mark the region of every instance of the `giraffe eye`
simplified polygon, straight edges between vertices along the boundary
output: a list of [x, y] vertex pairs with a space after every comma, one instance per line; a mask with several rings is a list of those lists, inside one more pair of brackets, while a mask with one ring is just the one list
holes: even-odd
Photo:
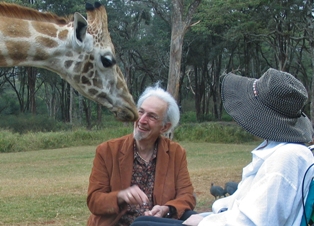
[[111, 67], [116, 64], [116, 63], [115, 59], [110, 56], [101, 56], [101, 61], [103, 65], [105, 68], [110, 67]]

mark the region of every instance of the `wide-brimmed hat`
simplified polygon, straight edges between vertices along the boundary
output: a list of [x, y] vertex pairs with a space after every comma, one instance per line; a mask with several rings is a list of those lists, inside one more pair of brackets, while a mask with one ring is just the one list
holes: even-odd
[[283, 142], [296, 142], [307, 143], [312, 141], [313, 133], [313, 128], [311, 123], [307, 116], [302, 111], [303, 108], [308, 98], [308, 94], [302, 83], [289, 73], [283, 72], [273, 69], [269, 69], [258, 79], [245, 77], [229, 73], [223, 78], [221, 90], [223, 103], [226, 112], [240, 125], [249, 132], [254, 135], [264, 139]]

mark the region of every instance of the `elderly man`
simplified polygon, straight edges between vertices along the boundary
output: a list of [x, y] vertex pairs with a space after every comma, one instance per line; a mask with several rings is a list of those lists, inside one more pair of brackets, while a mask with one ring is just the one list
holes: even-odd
[[180, 116], [179, 109], [176, 102], [171, 95], [156, 85], [155, 87], [148, 87], [140, 97], [138, 103], [138, 108], [139, 118], [134, 124], [134, 133], [102, 143], [97, 148], [89, 183], [87, 202], [89, 208], [91, 212], [88, 222], [88, 226], [128, 226], [139, 216], [153, 216], [157, 218], [166, 217], [171, 218], [182, 219], [187, 217], [193, 212], [196, 202], [193, 192], [193, 188], [190, 178], [187, 166], [186, 152], [179, 144], [168, 139], [161, 135], [177, 126]]

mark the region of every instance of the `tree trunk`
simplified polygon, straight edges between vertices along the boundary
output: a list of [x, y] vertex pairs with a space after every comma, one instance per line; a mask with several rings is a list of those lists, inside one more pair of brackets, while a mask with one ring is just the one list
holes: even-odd
[[62, 80], [61, 81], [61, 106], [62, 118], [63, 122], [69, 122], [69, 85], [66, 81]]
[[312, 69], [312, 79], [311, 86], [309, 90], [310, 108], [310, 118], [313, 125], [314, 121], [314, 89], [314, 43], [314, 26], [312, 10], [313, 6], [313, 0], [307, 0], [306, 3], [306, 12], [307, 10], [306, 19], [306, 25], [307, 30], [306, 31], [309, 43], [310, 43], [310, 49], [312, 64], [311, 63]]
[[28, 94], [29, 112], [34, 115], [36, 114], [36, 104], [35, 95], [36, 77], [36, 68], [30, 67], [27, 68], [28, 80]]
[[73, 104], [73, 90], [72, 86], [70, 86], [69, 93], [69, 123], [72, 124], [73, 122], [72, 108]]
[[171, 32], [170, 55], [169, 66], [168, 79], [167, 90], [178, 102], [179, 95], [179, 91], [180, 87], [179, 87], [181, 72], [182, 48], [185, 32], [186, 34], [187, 29], [191, 26], [191, 22], [193, 15], [201, 1], [202, 0], [195, 0], [189, 5], [188, 10], [186, 18], [182, 18], [185, 12], [184, 0], [172, 0], [172, 9], [171, 28], [172, 28]]
[[102, 123], [102, 106], [99, 104], [97, 104], [97, 126], [100, 126]]
[[[170, 55], [170, 57], [168, 79], [167, 91], [172, 94], [174, 98], [178, 101], [179, 87], [179, 82], [181, 74], [180, 72], [181, 66], [182, 50], [183, 40], [183, 36], [184, 36], [181, 29], [178, 28], [181, 26], [176, 25], [176, 26], [172, 28], [171, 38]], [[180, 22], [174, 23], [177, 24]]]
[[78, 118], [79, 124], [82, 124], [82, 116], [84, 111], [83, 108], [83, 96], [80, 94], [78, 94], [78, 97], [79, 101], [78, 99], [79, 105], [78, 114]]
[[92, 126], [91, 121], [91, 110], [90, 101], [85, 98], [82, 103], [83, 103], [83, 109], [85, 114], [86, 124], [86, 128], [89, 130], [91, 130]]
[[201, 110], [201, 96], [199, 86], [200, 86], [199, 82], [200, 78], [199, 80], [199, 75], [197, 66], [194, 66], [194, 73], [195, 77], [194, 79], [195, 99], [195, 103], [196, 117], [198, 121], [200, 120]]

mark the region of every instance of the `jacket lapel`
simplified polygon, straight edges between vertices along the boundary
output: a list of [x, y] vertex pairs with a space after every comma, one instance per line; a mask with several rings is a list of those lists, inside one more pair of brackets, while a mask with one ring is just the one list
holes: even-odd
[[[164, 187], [165, 182], [168, 168], [169, 161], [168, 146], [166, 141], [165, 138], [161, 137], [159, 139], [160, 141], [158, 145], [157, 160], [155, 175], [154, 190], [154, 199], [155, 203], [163, 203], [163, 199]], [[161, 200], [157, 200], [157, 196], [159, 199]]]
[[121, 174], [120, 172], [121, 189], [125, 189], [129, 187], [130, 187], [132, 175], [133, 167], [134, 154], [133, 151], [133, 134], [130, 134], [122, 146], [119, 155], [119, 167]]

